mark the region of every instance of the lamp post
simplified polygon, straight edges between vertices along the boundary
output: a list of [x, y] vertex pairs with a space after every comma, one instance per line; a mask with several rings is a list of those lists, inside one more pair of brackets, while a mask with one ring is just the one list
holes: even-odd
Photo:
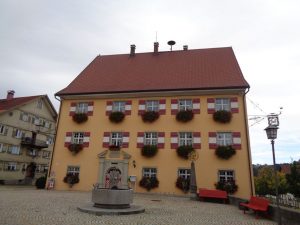
[[191, 166], [190, 183], [190, 193], [192, 194], [196, 194], [197, 192], [197, 187], [196, 176], [195, 165], [194, 161], [196, 161], [199, 157], [198, 153], [195, 150], [190, 153], [189, 153], [188, 157], [191, 162]]
[[277, 137], [277, 132], [279, 124], [278, 115], [272, 114], [268, 116], [268, 122], [269, 126], [266, 128], [265, 129], [267, 136], [267, 138], [271, 140], [272, 149], [273, 161], [273, 165], [275, 180], [276, 199], [278, 222], [279, 225], [281, 225], [281, 215], [279, 203], [278, 188], [278, 178], [276, 168], [275, 152], [274, 147], [274, 141]]

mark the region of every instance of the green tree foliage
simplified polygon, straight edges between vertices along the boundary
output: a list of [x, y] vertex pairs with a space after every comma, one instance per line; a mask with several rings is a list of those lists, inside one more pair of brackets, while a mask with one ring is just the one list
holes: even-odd
[[[273, 168], [274, 167], [268, 166], [261, 168], [258, 173], [258, 176], [254, 178], [256, 194], [260, 195], [264, 195], [269, 194], [274, 195], [276, 194], [275, 185], [275, 180]], [[279, 194], [283, 194], [287, 192], [287, 182], [284, 174], [280, 172], [277, 172], [279, 184], [278, 190]]]
[[291, 164], [291, 172], [290, 174], [286, 174], [286, 178], [288, 186], [288, 191], [294, 195], [294, 196], [299, 198], [300, 196], [300, 163], [295, 161]]

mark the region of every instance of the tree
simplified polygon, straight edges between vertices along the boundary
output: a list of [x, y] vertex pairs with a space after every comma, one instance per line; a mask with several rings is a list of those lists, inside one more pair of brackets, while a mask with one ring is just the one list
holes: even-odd
[[294, 195], [294, 196], [299, 198], [300, 196], [300, 163], [299, 163], [295, 161], [291, 164], [291, 172], [290, 174], [286, 174], [286, 178], [288, 187], [288, 191]]
[[[258, 172], [258, 176], [254, 178], [255, 186], [256, 193], [259, 195], [268, 195], [266, 194], [276, 195], [275, 182], [273, 167], [269, 166], [268, 166], [261, 168]], [[277, 171], [278, 181], [278, 192], [279, 194], [283, 194], [287, 192], [287, 182], [284, 174], [280, 172]]]

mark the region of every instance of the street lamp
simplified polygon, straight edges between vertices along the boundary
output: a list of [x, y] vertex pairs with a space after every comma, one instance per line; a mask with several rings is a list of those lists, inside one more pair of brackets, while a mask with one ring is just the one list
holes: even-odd
[[279, 123], [277, 115], [272, 114], [268, 116], [268, 118], [269, 126], [266, 128], [265, 129], [267, 136], [267, 138], [271, 140], [272, 150], [273, 158], [273, 162], [275, 181], [276, 197], [276, 201], [278, 216], [278, 224], [281, 225], [281, 215], [279, 203], [278, 190], [278, 178], [276, 170], [275, 152], [274, 147], [274, 139], [278, 138], [277, 137], [277, 132]]

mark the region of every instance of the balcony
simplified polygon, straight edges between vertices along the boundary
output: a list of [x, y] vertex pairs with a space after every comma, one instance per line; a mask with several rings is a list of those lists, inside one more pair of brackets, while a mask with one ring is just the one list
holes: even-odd
[[32, 137], [23, 137], [21, 141], [21, 145], [32, 148], [42, 149], [43, 148], [48, 148], [48, 145], [46, 141], [43, 141], [31, 138]]

